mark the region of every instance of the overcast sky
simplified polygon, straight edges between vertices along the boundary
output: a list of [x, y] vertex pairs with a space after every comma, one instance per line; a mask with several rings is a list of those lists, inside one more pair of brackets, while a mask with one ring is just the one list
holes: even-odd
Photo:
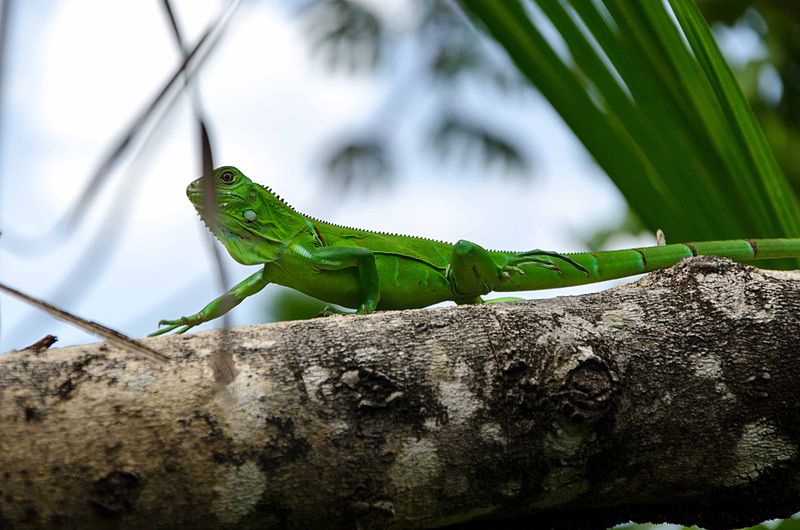
[[[195, 133], [188, 101], [181, 102], [162, 122], [140, 158], [124, 160], [75, 235], [61, 242], [54, 240], [34, 254], [20, 252], [19, 241], [49, 231], [73, 203], [105, 152], [181, 61], [158, 1], [67, 0], [55, 2], [40, 1], [16, 2], [5, 78], [0, 173], [0, 281], [136, 337], [152, 332], [158, 320], [193, 313], [219, 294], [200, 224], [183, 191], [199, 174]], [[275, 2], [245, 2], [234, 16], [229, 30], [202, 71], [198, 84], [213, 130], [218, 164], [234, 164], [255, 180], [270, 186], [301, 211], [338, 223], [450, 240], [469, 239], [490, 248], [580, 250], [582, 238], [603, 227], [614, 225], [624, 213], [621, 197], [541, 97], [520, 96], [508, 99], [481, 85], [464, 87], [460, 97], [478, 113], [490, 109], [500, 119], [515, 119], [518, 139], [536, 155], [531, 178], [514, 179], [475, 163], [440, 160], [416, 149], [414, 123], [424, 121], [424, 105], [397, 142], [401, 162], [389, 187], [338, 193], [326, 182], [319, 155], [331, 139], [366, 122], [413, 59], [413, 49], [388, 68], [372, 74], [333, 74], [311, 55], [301, 25]], [[6, 296], [0, 295], [0, 352], [25, 346], [47, 334], [58, 335], [60, 346], [98, 340]], [[216, 0], [175, 1], [181, 22], [192, 42], [223, 6]], [[278, 287], [271, 286], [232, 312], [235, 325], [263, 320], [264, 309]], [[256, 270], [228, 262], [232, 284]], [[618, 241], [618, 246], [653, 242], [649, 236]], [[403, 1], [391, 3], [402, 14]]]

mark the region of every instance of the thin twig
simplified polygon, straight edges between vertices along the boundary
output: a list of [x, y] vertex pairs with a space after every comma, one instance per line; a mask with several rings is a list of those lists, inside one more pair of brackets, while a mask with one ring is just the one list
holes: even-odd
[[37, 298], [32, 297], [0, 282], [0, 290], [39, 308], [49, 313], [56, 318], [75, 325], [95, 335], [103, 338], [123, 348], [128, 348], [150, 359], [162, 363], [170, 362], [169, 357], [119, 332], [95, 322], [84, 319]]

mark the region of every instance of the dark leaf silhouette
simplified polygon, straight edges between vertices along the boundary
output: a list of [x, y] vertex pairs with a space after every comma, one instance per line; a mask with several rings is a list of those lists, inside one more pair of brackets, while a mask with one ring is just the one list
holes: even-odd
[[508, 62], [490, 52], [474, 29], [466, 23], [464, 17], [441, 2], [432, 2], [423, 19], [417, 32], [417, 37], [425, 48], [431, 50], [433, 58], [429, 67], [434, 81], [445, 82], [452, 82], [467, 78], [476, 81], [492, 83], [495, 87], [507, 93], [524, 90], [531, 90], [530, 86]]
[[[340, 137], [334, 142], [337, 147], [325, 157], [325, 165], [331, 178], [340, 186], [388, 181], [396, 171], [392, 154], [393, 139], [427, 97], [445, 101], [459, 110], [466, 105], [459, 101], [459, 83], [466, 81], [486, 82], [505, 93], [531, 90], [530, 86], [508, 61], [490, 53], [475, 30], [451, 2], [422, 0], [408, 4], [414, 12], [413, 23], [390, 26], [391, 21], [381, 19], [381, 15], [352, 0], [318, 0], [306, 5], [301, 11], [312, 50], [325, 58], [332, 67], [352, 72], [397, 61], [411, 43], [419, 50], [417, 63], [409, 76], [397, 79], [388, 96], [374, 112], [367, 130], [362, 126], [357, 135]], [[477, 162], [491, 165], [495, 169], [516, 175], [530, 170], [528, 156], [504, 137], [502, 131], [510, 125], [494, 122], [487, 116], [480, 122], [453, 118], [442, 111], [443, 105], [433, 107], [432, 120], [441, 124], [434, 135], [434, 142], [424, 144], [424, 148], [433, 148], [443, 155], [450, 154], [464, 160], [464, 150], [480, 150]], [[411, 96], [415, 90], [426, 93], [425, 98]]]
[[480, 124], [462, 117], [454, 115], [450, 115], [445, 117], [435, 129], [432, 135], [432, 143], [443, 156], [456, 157], [465, 163], [473, 162], [476, 157], [487, 166], [498, 165], [510, 173], [522, 176], [529, 175], [529, 163], [520, 149], [509, 140], [500, 135], [491, 132]]
[[381, 58], [383, 42], [383, 28], [379, 18], [362, 5], [348, 0], [322, 0], [311, 3], [301, 12], [311, 39], [312, 51], [322, 57], [331, 68], [342, 68], [352, 71], [367, 68], [374, 68]]
[[343, 187], [349, 187], [355, 184], [368, 185], [385, 182], [389, 177], [390, 166], [385, 148], [381, 142], [376, 140], [363, 140], [350, 142], [338, 147], [326, 158], [325, 165], [335, 181]]

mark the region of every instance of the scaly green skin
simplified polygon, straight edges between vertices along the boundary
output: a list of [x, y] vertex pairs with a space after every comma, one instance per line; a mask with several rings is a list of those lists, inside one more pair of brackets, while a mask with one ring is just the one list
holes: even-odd
[[[493, 291], [514, 291], [553, 288], [597, 282], [667, 268], [688, 256], [713, 255], [740, 260], [800, 257], [800, 239], [736, 240], [677, 244], [603, 252], [564, 254], [546, 251], [508, 252], [490, 251], [464, 240], [451, 244], [418, 237], [389, 234], [339, 226], [308, 217], [294, 210], [268, 189], [251, 181], [236, 168], [225, 166], [214, 170], [218, 210], [216, 223], [206, 222], [234, 259], [245, 265], [263, 264], [263, 268], [246, 279], [193, 315], [159, 322], [162, 328], [151, 335], [157, 335], [176, 330], [180, 333], [220, 316], [271, 282], [290, 287], [327, 302], [358, 309], [358, 313], [370, 313], [376, 310], [418, 308], [449, 300], [461, 304], [482, 302], [481, 296]], [[204, 208], [201, 178], [188, 185], [187, 195], [202, 217]]]

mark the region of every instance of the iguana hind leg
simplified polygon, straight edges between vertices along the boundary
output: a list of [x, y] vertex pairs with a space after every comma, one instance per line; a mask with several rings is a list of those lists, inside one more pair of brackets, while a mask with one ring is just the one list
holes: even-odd
[[536, 249], [523, 252], [504, 254], [506, 263], [498, 264], [490, 252], [479, 245], [465, 240], [460, 240], [454, 246], [447, 276], [453, 290], [457, 303], [481, 303], [480, 295], [486, 294], [497, 289], [498, 284], [508, 279], [515, 274], [525, 275], [523, 267], [528, 266], [539, 267], [561, 273], [561, 269], [554, 261], [559, 260], [581, 271], [588, 274], [586, 269], [569, 257], [555, 252]]
[[453, 247], [450, 263], [447, 272], [447, 278], [458, 303], [477, 303], [481, 301], [479, 296], [493, 291], [498, 281], [501, 270], [488, 251], [479, 245], [466, 240], [459, 240]]

